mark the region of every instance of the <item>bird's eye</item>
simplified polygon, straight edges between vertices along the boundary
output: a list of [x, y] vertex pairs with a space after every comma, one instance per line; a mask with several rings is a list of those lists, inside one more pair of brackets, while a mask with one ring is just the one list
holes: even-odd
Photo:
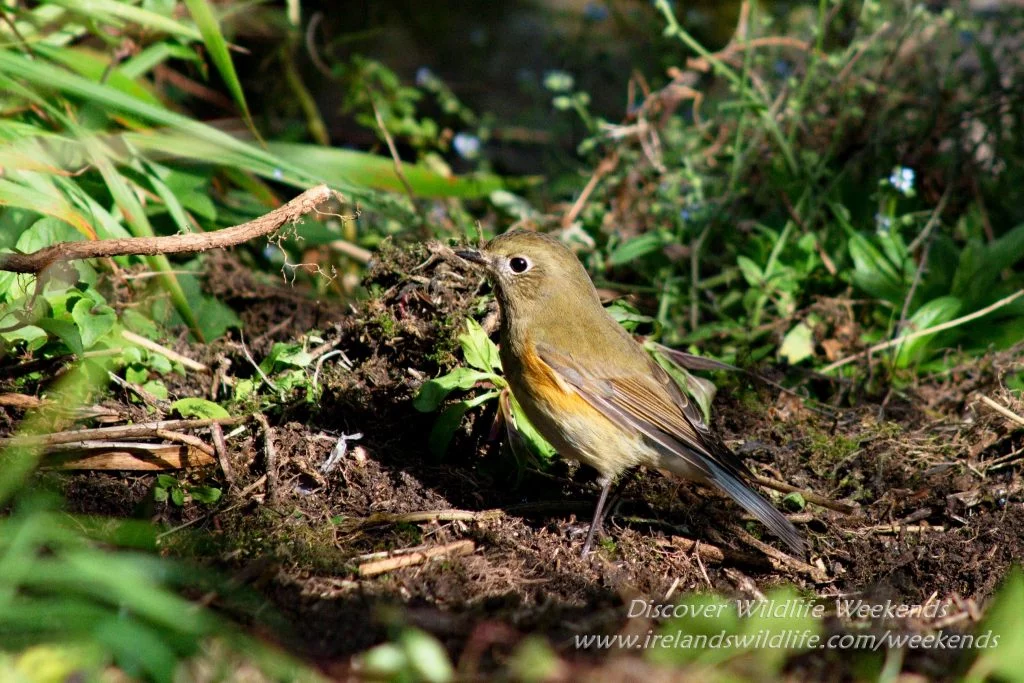
[[526, 272], [531, 266], [530, 261], [526, 258], [517, 256], [510, 259], [509, 266], [512, 272], [519, 274]]

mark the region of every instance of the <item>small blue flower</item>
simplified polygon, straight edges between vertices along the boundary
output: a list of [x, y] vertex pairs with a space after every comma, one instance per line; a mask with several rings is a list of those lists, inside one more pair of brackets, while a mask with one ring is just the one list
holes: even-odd
[[776, 76], [780, 78], [786, 78], [793, 72], [793, 66], [790, 61], [783, 59], [776, 59], [773, 64], [773, 69]]
[[606, 6], [600, 2], [588, 2], [584, 9], [584, 18], [589, 21], [596, 22], [602, 21], [608, 18], [610, 13]]
[[429, 67], [423, 66], [418, 69], [415, 76], [415, 82], [418, 87], [424, 87], [436, 78]]
[[479, 154], [481, 146], [480, 139], [472, 134], [460, 132], [454, 136], [452, 143], [453, 147], [458, 155], [465, 159], [475, 159]]
[[909, 195], [913, 192], [916, 176], [915, 171], [908, 167], [895, 167], [892, 172], [889, 179], [889, 184], [899, 192], [905, 195]]
[[279, 168], [274, 168], [272, 172], [272, 177], [276, 180], [281, 180], [283, 177], [283, 173], [281, 169]]
[[879, 213], [875, 215], [876, 227], [877, 231], [881, 233], [888, 233], [892, 225], [892, 218]]

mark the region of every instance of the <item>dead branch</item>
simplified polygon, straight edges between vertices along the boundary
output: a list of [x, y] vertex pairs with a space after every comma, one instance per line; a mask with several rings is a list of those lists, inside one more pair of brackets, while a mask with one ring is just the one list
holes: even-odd
[[109, 427], [71, 430], [42, 435], [25, 436], [0, 439], [0, 449], [9, 447], [42, 446], [98, 440], [114, 440], [158, 436], [159, 431], [176, 431], [208, 427], [213, 424], [234, 425], [244, 421], [247, 417], [227, 417], [229, 418], [167, 420]]
[[0, 254], [0, 270], [4, 271], [37, 275], [56, 263], [76, 260], [127, 255], [159, 255], [202, 252], [212, 249], [230, 247], [274, 232], [287, 223], [295, 222], [304, 215], [316, 211], [318, 205], [333, 197], [341, 198], [340, 194], [325, 185], [319, 185], [301, 194], [282, 206], [258, 218], [243, 224], [207, 233], [191, 233], [153, 237], [140, 237], [58, 243], [28, 254], [12, 253]]
[[359, 566], [359, 576], [367, 577], [405, 567], [417, 565], [436, 558], [445, 558], [472, 554], [475, 550], [475, 544], [470, 540], [461, 540], [443, 545], [437, 546], [418, 552], [414, 552], [365, 563]]

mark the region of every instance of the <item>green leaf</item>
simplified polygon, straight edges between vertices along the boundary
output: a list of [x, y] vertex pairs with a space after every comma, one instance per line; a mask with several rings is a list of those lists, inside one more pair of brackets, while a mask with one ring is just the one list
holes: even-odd
[[814, 345], [813, 330], [803, 320], [787, 332], [779, 349], [779, 356], [792, 366], [814, 355]]
[[92, 299], [82, 298], [74, 306], [71, 312], [71, 316], [78, 328], [83, 349], [88, 350], [92, 348], [97, 341], [109, 333], [113, 328], [116, 322], [116, 313], [110, 306], [96, 304]]
[[501, 362], [498, 348], [489, 338], [480, 325], [474, 319], [470, 318], [466, 320], [467, 332], [458, 337], [466, 362], [474, 368], [485, 371], [501, 369]]
[[544, 462], [549, 462], [556, 455], [557, 451], [536, 429], [523, 410], [520, 404], [510, 392], [509, 401], [513, 420], [512, 427], [531, 450], [536, 455]]
[[85, 351], [77, 325], [73, 322], [66, 320], [61, 320], [50, 318], [41, 318], [35, 321], [35, 325], [61, 340], [72, 354], [81, 355]]
[[900, 302], [905, 295], [904, 278], [902, 268], [909, 264], [903, 264], [898, 268], [873, 244], [861, 234], [854, 233], [849, 236], [848, 249], [854, 264], [853, 283], [872, 296], [895, 303]]
[[465, 414], [471, 409], [499, 396], [499, 391], [490, 391], [477, 396], [471, 399], [464, 400], [452, 405], [442, 412], [435, 423], [428, 440], [429, 449], [436, 456], [441, 457], [447, 450], [449, 445]]
[[[945, 296], [931, 300], [919, 308], [908, 320], [904, 330], [908, 333], [919, 331], [954, 319], [960, 311], [962, 304], [959, 298], [951, 296]], [[924, 360], [929, 353], [929, 346], [938, 333], [932, 333], [904, 342], [898, 348], [896, 356], [896, 365], [902, 368]]]
[[752, 287], [759, 289], [763, 288], [764, 284], [764, 275], [762, 269], [748, 257], [742, 255], [737, 257], [737, 264], [746, 282]]
[[213, 419], [227, 418], [231, 415], [221, 406], [211, 401], [202, 398], [194, 397], [178, 399], [171, 404], [171, 408], [184, 418]]
[[437, 409], [443, 400], [455, 389], [468, 390], [480, 382], [492, 381], [497, 378], [492, 374], [479, 371], [464, 367], [458, 367], [447, 374], [437, 378], [429, 380], [421, 386], [413, 402], [414, 408], [421, 412], [431, 412]]
[[1019, 681], [1021, 669], [1021, 654], [1024, 650], [1024, 574], [1019, 567], [1012, 567], [986, 612], [984, 620], [976, 629], [974, 648], [979, 654], [963, 680], [973, 683], [992, 680]]
[[190, 494], [195, 501], [206, 504], [212, 504], [218, 501], [222, 495], [222, 489], [209, 486], [198, 486], [190, 489]]
[[413, 628], [404, 628], [398, 639], [399, 645], [405, 650], [410, 667], [416, 675], [416, 679], [430, 683], [446, 683], [454, 678], [454, 671], [447, 652], [436, 639], [421, 630]]
[[610, 254], [608, 260], [610, 265], [616, 266], [625, 264], [659, 250], [665, 245], [666, 241], [660, 232], [654, 232], [640, 235], [621, 244]]
[[185, 0], [185, 4], [194, 20], [202, 35], [203, 41], [213, 62], [242, 113], [245, 121], [251, 132], [260, 140], [260, 136], [251, 117], [243, 89], [236, 72], [226, 42], [210, 5], [204, 0]]
[[171, 500], [173, 504], [179, 507], [183, 506], [185, 501], [185, 493], [183, 489], [179, 487], [174, 487], [169, 490]]
[[[298, 143], [269, 142], [268, 147], [270, 152], [311, 174], [319, 177], [332, 186], [343, 187], [357, 184], [380, 190], [395, 192], [404, 192], [404, 185], [395, 172], [394, 161], [389, 157], [351, 150]], [[404, 163], [402, 167], [406, 179], [417, 197], [432, 198], [454, 197], [467, 199], [486, 197], [496, 190], [504, 189], [504, 179], [491, 174], [481, 173], [465, 176], [449, 176], [441, 174], [425, 165]]]

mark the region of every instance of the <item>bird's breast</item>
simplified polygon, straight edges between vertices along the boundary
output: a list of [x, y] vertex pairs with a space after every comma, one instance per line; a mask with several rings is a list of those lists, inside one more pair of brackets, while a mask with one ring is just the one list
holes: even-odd
[[503, 352], [503, 363], [512, 393], [533, 425], [564, 457], [580, 461], [597, 469], [607, 476], [613, 476], [642, 460], [644, 450], [638, 435], [626, 433], [583, 398], [540, 358], [532, 344], [527, 343], [520, 348], [519, 353], [506, 359]]

